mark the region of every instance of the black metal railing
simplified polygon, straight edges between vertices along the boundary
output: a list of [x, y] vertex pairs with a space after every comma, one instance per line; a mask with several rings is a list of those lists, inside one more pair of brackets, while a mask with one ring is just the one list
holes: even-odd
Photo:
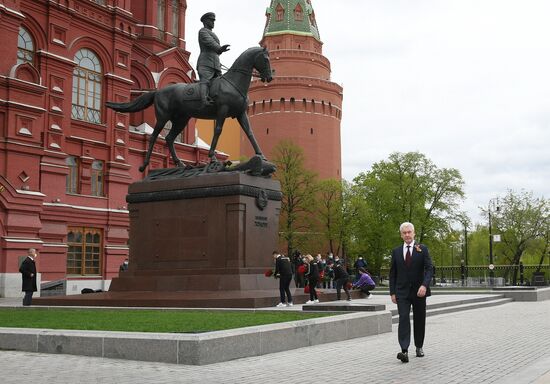
[[[520, 263], [520, 265], [496, 265], [491, 270], [488, 265], [463, 266], [459, 265], [455, 266], [435, 266], [435, 272], [432, 281], [432, 285], [439, 286], [468, 287], [517, 286], [523, 286], [530, 285], [543, 286], [550, 285], [550, 265], [544, 265], [540, 267], [537, 265], [524, 265]], [[380, 272], [380, 278], [383, 284], [387, 284], [389, 279], [389, 268], [382, 268]]]

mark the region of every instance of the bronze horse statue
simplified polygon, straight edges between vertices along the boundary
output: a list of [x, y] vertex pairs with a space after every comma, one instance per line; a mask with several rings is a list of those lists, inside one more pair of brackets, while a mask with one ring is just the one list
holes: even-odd
[[143, 165], [139, 168], [142, 173], [149, 163], [154, 144], [158, 136], [168, 121], [172, 121], [172, 126], [165, 139], [173, 160], [177, 166], [184, 167], [183, 163], [177, 156], [174, 146], [174, 140], [183, 129], [191, 118], [210, 119], [216, 119], [214, 134], [208, 155], [212, 162], [216, 162], [215, 151], [224, 122], [227, 117], [236, 118], [250, 141], [257, 155], [265, 159], [251, 129], [247, 114], [248, 100], [247, 96], [254, 68], [258, 71], [262, 82], [271, 82], [272, 74], [268, 50], [261, 47], [252, 47], [243, 52], [225, 74], [212, 80], [210, 90], [210, 96], [215, 100], [211, 106], [203, 106], [197, 83], [186, 84], [180, 83], [167, 86], [159, 90], [147, 92], [130, 102], [126, 103], [119, 103], [107, 102], [106, 106], [118, 112], [135, 112], [140, 111], [154, 104], [156, 120], [154, 130], [150, 138], [148, 150]]

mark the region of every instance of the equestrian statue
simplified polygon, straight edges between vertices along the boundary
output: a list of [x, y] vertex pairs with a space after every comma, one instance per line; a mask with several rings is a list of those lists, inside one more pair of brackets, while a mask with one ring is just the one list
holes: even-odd
[[[191, 118], [208, 119], [216, 120], [214, 134], [208, 155], [212, 163], [217, 162], [215, 151], [225, 119], [229, 117], [236, 118], [249, 139], [257, 157], [264, 162], [265, 158], [253, 134], [247, 114], [248, 100], [247, 96], [254, 69], [258, 72], [262, 82], [272, 82], [272, 73], [269, 54], [266, 48], [258, 47], [249, 48], [240, 55], [226, 73], [222, 75], [218, 55], [228, 50], [228, 45], [220, 46], [217, 37], [211, 31], [215, 17], [210, 11], [201, 18], [205, 26], [199, 33], [199, 41], [202, 41], [200, 35], [204, 35], [205, 44], [201, 43], [201, 55], [199, 59], [198, 70], [201, 81], [197, 83], [180, 83], [167, 86], [159, 90], [146, 92], [131, 102], [123, 103], [106, 102], [106, 106], [118, 112], [138, 112], [154, 104], [156, 121], [143, 165], [139, 168], [142, 173], [149, 163], [154, 144], [158, 136], [168, 121], [172, 121], [172, 126], [165, 139], [171, 155], [176, 165], [185, 168], [184, 164], [177, 156], [174, 146], [174, 140], [185, 127]], [[211, 54], [205, 53], [209, 49], [216, 53], [213, 60]]]

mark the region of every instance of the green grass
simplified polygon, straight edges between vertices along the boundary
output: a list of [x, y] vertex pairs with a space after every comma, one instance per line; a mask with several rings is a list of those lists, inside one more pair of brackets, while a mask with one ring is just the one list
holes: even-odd
[[261, 312], [203, 311], [137, 310], [104, 310], [82, 309], [54, 309], [32, 308], [8, 308], [0, 310], [0, 327], [33, 328], [76, 330], [91, 330], [143, 332], [178, 333], [192, 333], [213, 331], [260, 325], [307, 319], [326, 316], [331, 314], [307, 314], [299, 312]]

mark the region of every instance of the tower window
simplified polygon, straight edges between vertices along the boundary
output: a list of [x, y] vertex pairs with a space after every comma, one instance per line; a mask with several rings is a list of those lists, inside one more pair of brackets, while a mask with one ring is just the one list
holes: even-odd
[[284, 12], [285, 12], [283, 7], [279, 2], [276, 8], [276, 21], [280, 21], [279, 22], [284, 20]]
[[179, 0], [173, 0], [172, 3], [172, 32], [174, 36], [175, 37], [179, 37]]
[[297, 21], [303, 21], [304, 17], [303, 10], [300, 4], [298, 3], [294, 10], [294, 14], [296, 22]]
[[66, 157], [66, 164], [69, 170], [69, 172], [66, 178], [66, 193], [75, 194], [79, 193], [79, 162], [77, 158], [73, 156]]
[[17, 57], [17, 64], [27, 63], [33, 64], [34, 60], [34, 46], [33, 41], [29, 32], [25, 28], [21, 27], [19, 29]]
[[314, 132], [313, 128], [310, 128], [310, 133], [312, 136]]
[[160, 31], [164, 31], [165, 29], [165, 13], [166, 9], [165, 0], [158, 0], [157, 7], [157, 26]]
[[104, 196], [104, 162], [99, 160], [95, 160], [92, 164], [91, 177], [91, 194], [94, 196]]

